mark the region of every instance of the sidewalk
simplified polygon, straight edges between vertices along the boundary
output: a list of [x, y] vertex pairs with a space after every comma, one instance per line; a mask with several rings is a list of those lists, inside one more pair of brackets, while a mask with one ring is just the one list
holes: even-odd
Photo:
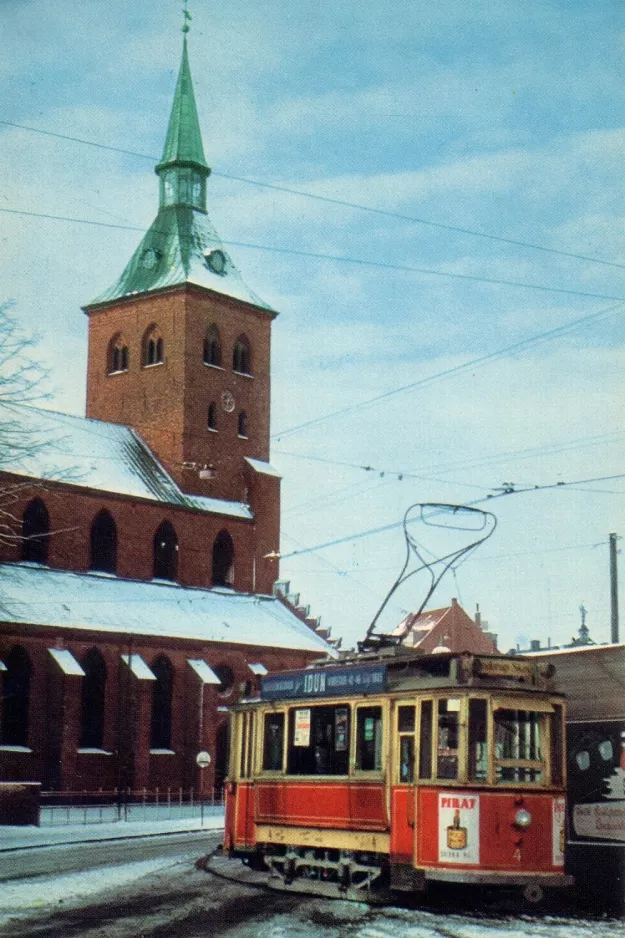
[[108, 823], [76, 824], [51, 827], [19, 826], [10, 826], [0, 827], [0, 853], [24, 849], [31, 849], [58, 845], [93, 842], [145, 837], [184, 832], [211, 831], [223, 830], [224, 822], [223, 810], [200, 817], [142, 821], [130, 821], [120, 820]]

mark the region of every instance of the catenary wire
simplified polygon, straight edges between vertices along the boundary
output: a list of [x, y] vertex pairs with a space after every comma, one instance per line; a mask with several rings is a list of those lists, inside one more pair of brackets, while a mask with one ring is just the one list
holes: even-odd
[[438, 381], [446, 380], [469, 369], [479, 367], [489, 362], [526, 348], [538, 342], [552, 340], [560, 335], [591, 323], [623, 309], [620, 302], [615, 304], [530, 337], [471, 360], [449, 368], [405, 385], [390, 389], [375, 396], [284, 429], [272, 435], [272, 439], [279, 440], [288, 435], [337, 417], [357, 412], [362, 409], [374, 405], [395, 395], [426, 386]]
[[[225, 246], [242, 248], [279, 254], [348, 264], [379, 269], [479, 283], [574, 296], [589, 299], [613, 300], [625, 303], [625, 297], [559, 287], [493, 278], [401, 264], [395, 264], [323, 253], [230, 240], [222, 240]], [[64, 216], [13, 209], [0, 208], [0, 213], [39, 218], [114, 229], [145, 232], [145, 228], [134, 226], [95, 221], [68, 216]]]
[[[515, 494], [525, 494], [529, 492], [543, 491], [560, 488], [566, 488], [578, 485], [625, 478], [625, 473], [606, 476], [590, 478], [568, 482], [561, 481], [543, 485], [536, 485], [522, 489], [513, 489], [487, 495], [486, 497], [467, 503], [466, 507], [471, 507], [499, 498]], [[310, 553], [345, 543], [350, 543], [363, 538], [395, 529], [403, 525], [404, 519], [354, 534], [344, 536], [335, 540], [282, 555], [280, 559], [285, 560], [293, 557]]]
[[[428, 219], [326, 196], [276, 184], [212, 170], [212, 175], [224, 179], [314, 200], [337, 206], [411, 222], [434, 228], [520, 247], [528, 248], [542, 252], [617, 268], [625, 268], [625, 264], [573, 252], [569, 252], [533, 243], [439, 222]], [[15, 122], [0, 119], [1, 124], [30, 132], [113, 152], [153, 161], [158, 161], [157, 157], [143, 153], [37, 128]]]

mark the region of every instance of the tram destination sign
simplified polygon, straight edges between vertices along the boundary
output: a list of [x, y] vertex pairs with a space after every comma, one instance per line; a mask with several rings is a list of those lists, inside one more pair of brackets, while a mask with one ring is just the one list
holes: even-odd
[[261, 685], [261, 699], [270, 700], [312, 697], [317, 698], [352, 695], [365, 693], [370, 694], [382, 691], [386, 688], [386, 665], [374, 666], [335, 667], [292, 672], [283, 672], [263, 677]]

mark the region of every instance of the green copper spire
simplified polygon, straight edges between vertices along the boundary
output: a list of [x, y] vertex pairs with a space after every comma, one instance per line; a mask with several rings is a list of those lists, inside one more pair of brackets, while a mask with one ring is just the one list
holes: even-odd
[[205, 183], [210, 171], [205, 159], [187, 52], [187, 42], [185, 33], [182, 57], [162, 159], [156, 167], [156, 172], [161, 180], [160, 205], [188, 204], [205, 211]]
[[116, 283], [102, 293], [85, 308], [118, 300], [127, 297], [187, 284], [192, 284], [273, 312], [263, 301], [246, 286], [238, 269], [211, 223], [206, 210], [206, 180], [210, 173], [204, 154], [188, 59], [186, 36], [190, 17], [185, 5], [183, 52], [162, 159], [156, 167], [159, 183], [159, 209], [156, 218]]

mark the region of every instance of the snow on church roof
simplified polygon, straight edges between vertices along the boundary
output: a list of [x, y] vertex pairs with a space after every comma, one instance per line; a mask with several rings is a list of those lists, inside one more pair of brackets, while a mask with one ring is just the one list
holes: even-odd
[[259, 645], [327, 654], [335, 654], [326, 642], [273, 597], [237, 593], [224, 589], [198, 589], [165, 582], [127, 580], [107, 574], [79, 574], [28, 563], [0, 564], [0, 618], [6, 622], [61, 629], [82, 629], [112, 634], [129, 634], [232, 644]]
[[134, 430], [125, 426], [21, 405], [0, 402], [0, 426], [5, 427], [14, 424], [19, 427], [19, 447], [10, 445], [16, 434], [8, 433], [9, 443], [4, 450], [0, 446], [0, 469], [22, 476], [64, 483], [95, 490], [156, 501], [176, 506], [250, 520], [253, 516], [248, 505], [214, 498], [186, 496], [179, 488], [156, 457]]

